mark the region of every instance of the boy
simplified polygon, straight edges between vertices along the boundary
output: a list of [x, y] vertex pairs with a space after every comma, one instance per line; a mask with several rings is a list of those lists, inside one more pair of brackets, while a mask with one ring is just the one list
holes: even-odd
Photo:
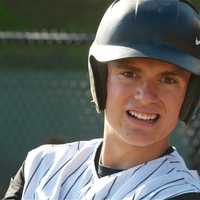
[[198, 175], [188, 169], [175, 148], [170, 145], [169, 136], [179, 120], [188, 123], [200, 97], [200, 47], [199, 43], [200, 37], [200, 20], [197, 10], [184, 0], [116, 0], [107, 10], [99, 26], [96, 37], [90, 49], [89, 56], [89, 63], [90, 85], [93, 99], [99, 112], [104, 112], [104, 139], [96, 139], [89, 141], [84, 141], [61, 145], [45, 145], [30, 151], [22, 167], [10, 185], [5, 199], [48, 199], [57, 200], [68, 199], [72, 200], [85, 199], [111, 199], [115, 200], [119, 199], [150, 200], [183, 199], [191, 200], [200, 199], [200, 180]]

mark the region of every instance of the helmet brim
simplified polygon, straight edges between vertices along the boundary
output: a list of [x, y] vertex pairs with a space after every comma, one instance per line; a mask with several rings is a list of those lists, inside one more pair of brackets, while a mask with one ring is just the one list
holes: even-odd
[[200, 75], [200, 59], [199, 59], [184, 52], [164, 46], [157, 46], [142, 44], [137, 44], [133, 46], [135, 47], [118, 46], [114, 45], [99, 45], [95, 43], [94, 42], [90, 49], [89, 56], [94, 56], [97, 61], [102, 62], [107, 62], [120, 59], [129, 58], [149, 58], [162, 60], [162, 61], [174, 64], [197, 75]]

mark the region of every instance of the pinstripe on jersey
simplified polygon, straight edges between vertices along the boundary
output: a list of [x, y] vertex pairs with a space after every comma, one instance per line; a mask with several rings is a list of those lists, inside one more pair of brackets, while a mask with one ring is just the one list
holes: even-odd
[[71, 144], [57, 145], [44, 145], [29, 152], [25, 161], [25, 166], [24, 170], [25, 176], [25, 184], [22, 199], [27, 200], [37, 199], [38, 200], [62, 200], [66, 199], [71, 200], [78, 200], [82, 199], [91, 200], [100, 200], [107, 199], [120, 200], [124, 199], [129, 200], [158, 200], [167, 199], [167, 198], [189, 192], [200, 192], [200, 181], [198, 176], [187, 168], [183, 160], [176, 150], [170, 154], [134, 167], [105, 177], [99, 178], [96, 171], [94, 161], [96, 151], [103, 139], [94, 139], [96, 140], [69, 143]]

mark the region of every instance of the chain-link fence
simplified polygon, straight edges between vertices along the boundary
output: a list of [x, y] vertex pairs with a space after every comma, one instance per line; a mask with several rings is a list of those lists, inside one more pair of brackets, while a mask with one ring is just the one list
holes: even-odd
[[198, 170], [200, 174], [200, 171], [200, 136], [200, 102], [198, 107], [199, 108], [197, 108], [192, 120], [191, 121], [189, 126], [186, 132], [186, 140], [189, 148], [188, 149], [188, 153], [189, 157], [192, 167], [193, 168]]
[[84, 35], [70, 34], [62, 34], [62, 40], [59, 33], [53, 36], [48, 33], [38, 33], [39, 37], [37, 40], [34, 33], [34, 38], [27, 38], [27, 34], [17, 34], [22, 36], [16, 40], [16, 33], [0, 33], [0, 91], [1, 95], [0, 106], [1, 113], [0, 124], [0, 141], [1, 151], [0, 164], [1, 168], [0, 177], [1, 196], [8, 184], [10, 177], [14, 175], [17, 169], [24, 159], [28, 150], [42, 144], [52, 142], [68, 142], [76, 140], [84, 140], [100, 136], [102, 132], [102, 116], [96, 114], [95, 107], [91, 100], [87, 68], [87, 54], [90, 41]]

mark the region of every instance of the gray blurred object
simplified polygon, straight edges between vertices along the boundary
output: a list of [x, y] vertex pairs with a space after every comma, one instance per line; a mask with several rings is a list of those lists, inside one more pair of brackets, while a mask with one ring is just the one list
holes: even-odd
[[94, 34], [84, 33], [75, 33], [55, 32], [50, 32], [46, 31], [36, 32], [20, 32], [4, 31], [0, 31], [0, 42], [4, 42], [2, 43], [9, 42], [29, 43], [46, 43], [50, 44], [54, 43], [65, 44], [87, 44], [93, 40], [94, 36]]

